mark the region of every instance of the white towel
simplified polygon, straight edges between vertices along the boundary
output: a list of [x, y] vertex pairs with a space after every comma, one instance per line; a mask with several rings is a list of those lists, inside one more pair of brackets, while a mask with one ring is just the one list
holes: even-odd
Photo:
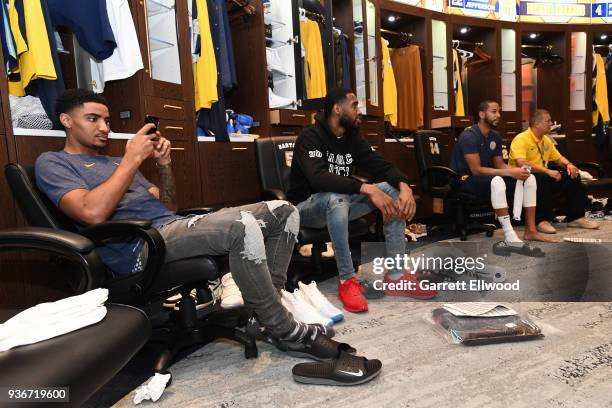
[[81, 295], [70, 297], [54, 302], [38, 304], [18, 314], [0, 326], [0, 352], [5, 351], [17, 346], [31, 344], [62, 335], [96, 323], [102, 320], [107, 312], [104, 302], [108, 299], [108, 289], [101, 288], [92, 290]]
[[513, 207], [513, 218], [517, 221], [521, 219], [521, 216], [523, 204], [523, 193], [524, 181], [520, 180], [516, 181], [515, 189]]

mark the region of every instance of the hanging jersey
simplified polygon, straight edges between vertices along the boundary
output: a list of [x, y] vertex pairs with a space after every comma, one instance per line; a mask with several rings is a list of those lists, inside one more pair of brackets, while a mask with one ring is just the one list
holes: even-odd
[[305, 51], [304, 67], [304, 71], [306, 86], [306, 99], [324, 98], [327, 92], [324, 60], [321, 35], [319, 25], [314, 21], [308, 19], [300, 21], [300, 30], [302, 43]]
[[107, 9], [106, 0], [89, 0], [85, 1], [63, 0], [46, 0], [48, 4], [53, 26], [62, 26], [67, 28], [73, 32], [81, 47], [86, 50], [95, 58], [100, 61], [110, 57], [117, 45], [109, 20]]
[[206, 0], [196, 0], [199, 32], [200, 36], [200, 54], [194, 66], [195, 104], [195, 110], [198, 111], [203, 108], [210, 109], [213, 103], [218, 100], [218, 92], [217, 88], [218, 76], [217, 64], [215, 56], [211, 32], [208, 9]]
[[[9, 92], [16, 96], [24, 96], [26, 88], [34, 78], [53, 80], [58, 78], [53, 62], [47, 29], [40, 0], [25, 1], [21, 0], [11, 0], [9, 4], [9, 20], [16, 43], [19, 67], [14, 71], [19, 73], [21, 78], [17, 81], [9, 81]], [[25, 23], [26, 29], [25, 38], [20, 29], [19, 22], [21, 17]], [[18, 8], [14, 5], [19, 2], [24, 14], [19, 17]]]
[[453, 63], [454, 67], [453, 72], [453, 76], [455, 92], [455, 116], [465, 116], [463, 93], [461, 77], [461, 71], [458, 53], [456, 49], [453, 49]]
[[384, 99], [383, 101], [385, 118], [394, 126], [397, 126], [398, 122], [397, 111], [398, 102], [397, 97], [397, 88], [393, 69], [392, 67], [390, 55], [388, 47], [388, 41], [381, 37], [382, 49], [383, 71], [383, 95]]
[[92, 75], [90, 79], [93, 92], [100, 93], [104, 91], [105, 83], [109, 81], [123, 79], [130, 77], [143, 68], [143, 63], [137, 35], [129, 5], [128, 0], [106, 0], [108, 19], [114, 36], [117, 42], [117, 46], [110, 57], [102, 61], [98, 61], [85, 51], [81, 49], [85, 54], [84, 57]]

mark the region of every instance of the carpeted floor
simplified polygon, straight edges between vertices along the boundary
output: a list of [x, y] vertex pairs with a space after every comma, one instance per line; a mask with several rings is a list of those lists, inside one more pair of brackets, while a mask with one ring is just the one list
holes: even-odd
[[[290, 357], [266, 344], [259, 343], [260, 357], [253, 360], [244, 359], [241, 348], [234, 343], [219, 341], [202, 348], [172, 366], [173, 382], [156, 405], [162, 407], [186, 406], [191, 407], [331, 407], [335, 406], [366, 407], [578, 407], [598, 408], [612, 408], [612, 302], [584, 303], [528, 302], [507, 304], [532, 318], [543, 330], [545, 337], [536, 341], [471, 347], [450, 344], [433, 329], [427, 318], [439, 303], [386, 298], [370, 302], [370, 311], [364, 314], [347, 314], [345, 321], [335, 326], [338, 339], [356, 347], [360, 355], [383, 361], [383, 370], [379, 378], [367, 384], [355, 387], [333, 387], [300, 385], [291, 379], [291, 367], [302, 360]], [[497, 261], [513, 276], [527, 277], [533, 267], [534, 260], [515, 255]], [[543, 264], [547, 275], [556, 269], [545, 265], [567, 263], [571, 257], [570, 244], [563, 244], [555, 249], [550, 247]], [[611, 246], [590, 244], [586, 251], [590, 269], [609, 269], [610, 258], [597, 251]], [[561, 227], [559, 236], [585, 236], [607, 239], [612, 231], [612, 222], [605, 222], [600, 231], [567, 230]], [[319, 285], [333, 303], [338, 304], [335, 294], [337, 279], [331, 279]], [[118, 407], [133, 406], [131, 392], [114, 405]], [[479, 236], [470, 238], [470, 242], [492, 243], [490, 238]], [[98, 394], [87, 406], [101, 406], [104, 398]], [[120, 374], [113, 383], [120, 387], [122, 382]]]

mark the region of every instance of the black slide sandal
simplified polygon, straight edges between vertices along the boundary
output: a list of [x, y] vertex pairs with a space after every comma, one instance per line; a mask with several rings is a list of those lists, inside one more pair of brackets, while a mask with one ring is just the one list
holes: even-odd
[[342, 353], [353, 354], [357, 350], [346, 343], [340, 343], [333, 340], [325, 335], [319, 334], [312, 343], [308, 345], [301, 343], [293, 343], [280, 341], [279, 348], [284, 349], [290, 355], [294, 357], [305, 358], [310, 358], [319, 361], [327, 361], [339, 358]]
[[499, 241], [493, 245], [493, 252], [495, 255], [509, 257], [513, 253], [531, 257], [545, 257], [545, 253], [538, 247], [532, 247], [529, 243], [525, 243], [521, 246], [508, 245], [505, 241]]
[[368, 382], [380, 374], [382, 368], [382, 364], [380, 360], [369, 360], [364, 357], [360, 357], [345, 353], [341, 353], [339, 359], [330, 361], [317, 363], [303, 363], [295, 365], [292, 370], [294, 380], [300, 383], [322, 385], [336, 385], [341, 386], [356, 385]]

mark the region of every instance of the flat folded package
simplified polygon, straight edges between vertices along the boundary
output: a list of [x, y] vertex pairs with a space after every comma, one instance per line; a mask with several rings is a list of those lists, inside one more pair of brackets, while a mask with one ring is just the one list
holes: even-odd
[[517, 314], [490, 316], [486, 317], [478, 316], [457, 316], [450, 311], [444, 308], [437, 308], [432, 311], [432, 316], [433, 320], [438, 327], [445, 335], [449, 336], [452, 343], [467, 345], [476, 345], [518, 341], [535, 339], [543, 337], [540, 328], [533, 323], [527, 318], [522, 317]]

